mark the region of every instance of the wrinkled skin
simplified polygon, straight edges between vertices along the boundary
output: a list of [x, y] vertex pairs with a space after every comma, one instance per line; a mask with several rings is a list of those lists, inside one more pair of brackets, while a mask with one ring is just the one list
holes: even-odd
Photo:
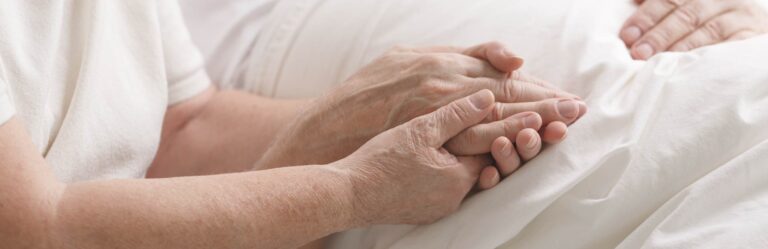
[[457, 210], [462, 201], [473, 187], [483, 167], [489, 163], [485, 157], [473, 156], [464, 157], [451, 154], [442, 147], [444, 143], [467, 127], [478, 123], [488, 115], [492, 108], [493, 96], [490, 91], [484, 90], [469, 97], [460, 99], [432, 113], [419, 117], [376, 136], [351, 155], [340, 161], [340, 169], [346, 171], [352, 187], [354, 214], [360, 224], [422, 224], [431, 223]]
[[488, 168], [487, 179], [492, 183], [482, 184], [481, 188], [495, 185], [499, 178], [512, 172], [523, 162], [538, 154], [542, 142], [557, 143], [565, 137], [567, 124], [572, 123], [586, 112], [586, 106], [575, 96], [557, 89], [543, 81], [516, 71], [522, 64], [522, 60], [509, 52], [499, 43], [488, 43], [469, 48], [435, 47], [417, 49], [396, 48], [364, 67], [343, 84], [319, 99], [288, 128], [260, 162], [258, 167], [270, 167], [284, 165], [319, 164], [332, 162], [350, 154], [374, 136], [423, 114], [429, 113], [453, 101], [483, 89], [491, 90], [499, 103], [495, 104], [491, 113], [483, 118], [485, 125], [473, 127], [460, 134], [446, 146], [449, 151], [458, 155], [475, 155], [491, 153], [493, 141], [503, 135], [511, 141], [518, 141], [518, 134], [526, 134], [519, 139], [526, 144], [535, 146], [499, 146], [496, 155], [504, 155], [505, 165], [511, 166], [502, 172]]
[[744, 39], [767, 33], [768, 29], [768, 12], [754, 0], [635, 0], [641, 6], [625, 23], [620, 34], [621, 39], [627, 44], [633, 58], [645, 60], [660, 52], [669, 51], [687, 51], [704, 46], [725, 42]]

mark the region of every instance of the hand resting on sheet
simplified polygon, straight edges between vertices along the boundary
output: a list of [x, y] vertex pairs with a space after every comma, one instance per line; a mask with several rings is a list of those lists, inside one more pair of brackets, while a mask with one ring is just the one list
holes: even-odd
[[641, 4], [636, 13], [627, 20], [620, 34], [621, 39], [630, 47], [632, 58], [644, 60], [659, 52], [668, 51], [687, 51], [704, 46], [735, 40], [740, 40], [763, 34], [768, 32], [768, 12], [754, 0], [636, 0], [637, 3]]
[[567, 126], [574, 122], [586, 112], [586, 105], [576, 96], [558, 89], [543, 81], [516, 71], [522, 66], [523, 61], [499, 43], [493, 42], [469, 48], [445, 47], [411, 48], [395, 48], [360, 70], [343, 84], [317, 100], [294, 121], [291, 126], [284, 130], [277, 141], [257, 165], [257, 169], [312, 163], [329, 163], [347, 156], [376, 135], [417, 117], [431, 112], [451, 102], [483, 89], [488, 89], [493, 92], [497, 101], [492, 111], [481, 124], [468, 128], [443, 145], [447, 152], [459, 156], [481, 155], [495, 159], [497, 165], [483, 168], [478, 185], [481, 190], [493, 187], [503, 177], [512, 173], [524, 162], [531, 159], [539, 153], [543, 142], [556, 143], [565, 138]]

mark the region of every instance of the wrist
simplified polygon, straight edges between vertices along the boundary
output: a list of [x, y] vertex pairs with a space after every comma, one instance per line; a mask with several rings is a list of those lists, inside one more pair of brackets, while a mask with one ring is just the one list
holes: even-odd
[[338, 177], [340, 184], [339, 198], [345, 214], [345, 222], [349, 228], [362, 227], [374, 224], [369, 214], [364, 207], [367, 206], [364, 202], [365, 198], [361, 198], [361, 194], [369, 192], [363, 184], [358, 184], [361, 182], [358, 178], [357, 174], [352, 169], [356, 166], [350, 164], [349, 160], [343, 159], [326, 165], [331, 171], [335, 172]]

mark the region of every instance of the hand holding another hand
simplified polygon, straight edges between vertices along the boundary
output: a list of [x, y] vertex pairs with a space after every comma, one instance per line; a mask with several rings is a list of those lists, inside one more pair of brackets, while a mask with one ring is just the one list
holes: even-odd
[[[494, 140], [505, 135], [513, 142], [522, 133], [521, 140], [532, 141], [535, 146], [519, 148], [525, 160], [538, 153], [542, 139], [546, 142], [558, 142], [565, 134], [566, 125], [571, 123], [586, 112], [586, 107], [581, 101], [567, 101], [579, 98], [555, 88], [543, 81], [516, 71], [522, 64], [522, 59], [507, 51], [502, 44], [492, 42], [465, 49], [453, 47], [396, 48], [364, 67], [343, 84], [318, 100], [295, 121], [260, 162], [261, 167], [328, 163], [345, 157], [377, 134], [408, 121], [418, 116], [429, 113], [455, 100], [469, 95], [482, 89], [490, 89], [498, 101], [491, 114], [484, 120], [487, 124], [467, 130], [447, 145], [449, 151], [461, 155], [488, 153]], [[507, 148], [504, 141], [499, 141], [497, 148]], [[538, 120], [534, 122], [521, 122], [526, 117]], [[538, 130], [543, 130], [543, 137], [539, 138]], [[515, 169], [519, 163], [508, 163]], [[513, 170], [505, 170], [502, 174], [507, 174]]]
[[456, 156], [443, 149], [443, 144], [463, 130], [478, 123], [491, 112], [494, 99], [493, 94], [486, 89], [468, 97], [459, 99], [432, 113], [419, 117], [374, 137], [351, 155], [335, 163], [337, 169], [343, 171], [349, 180], [353, 214], [359, 227], [374, 224], [421, 224], [430, 223], [457, 210], [465, 197], [475, 184], [481, 169], [491, 163], [485, 156]]

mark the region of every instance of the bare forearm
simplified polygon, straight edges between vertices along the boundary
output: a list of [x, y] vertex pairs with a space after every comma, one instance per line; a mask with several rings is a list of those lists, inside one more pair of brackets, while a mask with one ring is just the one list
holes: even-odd
[[[279, 100], [266, 98], [243, 92], [211, 90], [206, 96], [195, 97], [202, 102], [198, 107], [174, 107], [169, 109], [163, 129], [163, 138], [157, 155], [147, 177], [164, 177], [228, 173], [249, 170], [268, 148], [275, 138], [275, 134], [289, 123], [305, 105], [306, 100]], [[184, 123], [173, 122], [177, 119]]]
[[67, 187], [58, 205], [57, 229], [64, 244], [77, 245], [76, 248], [294, 248], [326, 235], [353, 227], [349, 189], [342, 173], [329, 166], [305, 166], [264, 171], [213, 176], [177, 178], [150, 180], [126, 180], [82, 183]]

